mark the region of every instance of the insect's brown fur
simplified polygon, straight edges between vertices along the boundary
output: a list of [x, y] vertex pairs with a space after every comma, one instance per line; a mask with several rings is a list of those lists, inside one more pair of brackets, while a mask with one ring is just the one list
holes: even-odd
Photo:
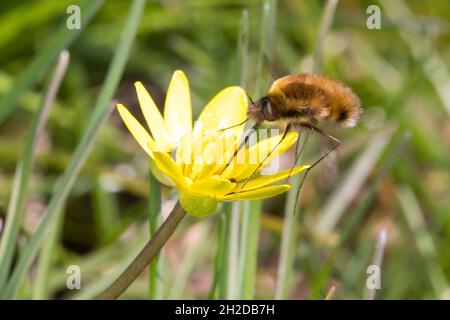
[[[260, 121], [264, 120], [281, 124], [287, 122], [291, 122], [299, 124], [306, 123], [314, 124], [325, 120], [337, 123], [345, 127], [351, 127], [355, 126], [362, 112], [360, 101], [350, 88], [339, 81], [329, 77], [312, 74], [298, 74], [282, 77], [274, 82], [264, 98], [249, 107], [248, 115]], [[265, 98], [270, 104], [270, 114], [267, 114], [267, 110], [263, 114], [263, 102]]]

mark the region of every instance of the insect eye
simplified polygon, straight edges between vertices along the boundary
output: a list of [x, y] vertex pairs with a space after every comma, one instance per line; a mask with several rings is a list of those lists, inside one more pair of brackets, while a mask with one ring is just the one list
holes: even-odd
[[274, 115], [271, 103], [270, 104], [269, 100], [265, 100], [263, 104], [262, 105], [262, 110], [264, 114], [265, 119], [269, 121], [273, 121], [274, 119]]

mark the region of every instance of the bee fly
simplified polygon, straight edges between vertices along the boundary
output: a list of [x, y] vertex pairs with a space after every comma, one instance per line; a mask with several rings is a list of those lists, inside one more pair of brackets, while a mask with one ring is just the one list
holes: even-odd
[[[298, 130], [305, 128], [309, 129], [309, 133], [305, 140], [299, 153], [297, 140], [296, 157], [293, 168], [296, 164], [307, 140], [314, 131], [325, 137], [333, 143], [332, 147], [326, 152], [307, 169], [300, 183], [299, 192], [309, 171], [340, 145], [340, 140], [322, 131], [317, 125], [324, 122], [336, 123], [346, 128], [355, 127], [362, 113], [360, 100], [352, 90], [341, 82], [329, 77], [313, 74], [295, 74], [286, 76], [274, 81], [267, 94], [256, 102], [251, 101], [247, 114], [248, 118], [244, 121], [253, 120], [255, 129], [259, 127], [263, 122], [281, 129], [283, 133], [282, 140], [272, 149], [272, 153], [285, 137], [289, 131]], [[268, 155], [254, 172], [246, 181], [242, 187], [249, 181], [262, 165], [269, 155]]]

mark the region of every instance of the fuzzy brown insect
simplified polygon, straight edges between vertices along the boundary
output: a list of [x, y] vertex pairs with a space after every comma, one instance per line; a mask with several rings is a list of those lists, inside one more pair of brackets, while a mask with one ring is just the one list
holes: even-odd
[[312, 74], [298, 74], [282, 77], [274, 82], [265, 96], [249, 106], [248, 116], [258, 123], [266, 121], [285, 129], [288, 123], [292, 126], [302, 126], [311, 127], [321, 122], [326, 121], [340, 124], [344, 127], [354, 127], [359, 119], [362, 112], [360, 100], [351, 89], [339, 81], [329, 77]]
[[[309, 171], [340, 145], [340, 140], [326, 133], [316, 126], [320, 123], [327, 122], [336, 123], [346, 128], [355, 127], [362, 113], [360, 100], [352, 90], [341, 82], [329, 77], [313, 74], [296, 74], [283, 77], [274, 82], [265, 96], [249, 106], [247, 120], [253, 120], [255, 129], [263, 122], [279, 127], [284, 133], [280, 143], [290, 130], [299, 130], [302, 126], [310, 129], [299, 153], [297, 142], [296, 157], [293, 167], [294, 168], [307, 141], [313, 131], [318, 132], [334, 144], [307, 169], [300, 183], [297, 193], [295, 208], [297, 204], [297, 200], [304, 181]], [[243, 185], [249, 181], [257, 171], [259, 166]], [[265, 158], [260, 165], [265, 162]]]

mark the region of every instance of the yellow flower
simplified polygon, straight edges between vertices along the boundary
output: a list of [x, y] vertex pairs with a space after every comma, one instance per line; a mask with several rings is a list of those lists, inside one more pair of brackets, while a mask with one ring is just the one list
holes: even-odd
[[[168, 88], [163, 119], [152, 99], [141, 83], [135, 83], [141, 108], [151, 133], [151, 136], [123, 105], [118, 104], [118, 110], [124, 122], [137, 141], [150, 157], [150, 167], [157, 178], [166, 185], [175, 186], [179, 194], [181, 205], [189, 214], [200, 217], [213, 213], [219, 201], [225, 201], [268, 198], [284, 192], [290, 189], [290, 185], [270, 185], [287, 177], [291, 170], [286, 170], [273, 175], [260, 175], [260, 170], [265, 167], [274, 159], [289, 148], [298, 139], [298, 134], [290, 131], [280, 143], [282, 136], [278, 135], [258, 142], [251, 146], [245, 146], [233, 157], [238, 146], [239, 139], [243, 133], [244, 125], [224, 130], [219, 130], [233, 126], [245, 120], [248, 106], [247, 96], [241, 87], [228, 87], [221, 91], [206, 105], [193, 127], [189, 85], [184, 73], [176, 70]], [[291, 175], [297, 174], [309, 166], [301, 166], [293, 169]]]

